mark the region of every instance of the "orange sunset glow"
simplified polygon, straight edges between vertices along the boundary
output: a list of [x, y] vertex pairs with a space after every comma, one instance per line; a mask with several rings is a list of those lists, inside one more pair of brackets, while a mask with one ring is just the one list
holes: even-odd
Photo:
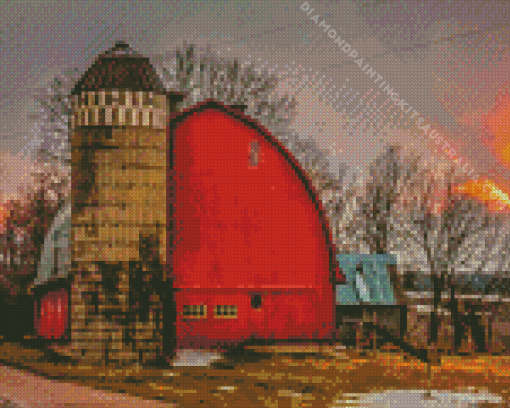
[[456, 188], [457, 192], [476, 198], [487, 205], [490, 212], [510, 212], [510, 197], [503, 189], [491, 180], [486, 179], [484, 180], [476, 181], [472, 180]]
[[[494, 106], [483, 115], [481, 115], [481, 131], [490, 136], [489, 140], [484, 141], [492, 151], [494, 155], [504, 167], [510, 169], [510, 93], [507, 83], [496, 95]], [[463, 185], [458, 187], [457, 191], [485, 203], [491, 212], [510, 212], [509, 186], [497, 184], [492, 180], [486, 179], [477, 181], [471, 180]]]
[[510, 169], [510, 95], [509, 90], [503, 88], [496, 98], [496, 103], [488, 114], [482, 116], [482, 121], [484, 130], [489, 132], [494, 138], [490, 143], [496, 156], [504, 166]]
[[6, 223], [8, 214], [8, 210], [5, 204], [0, 204], [0, 233], [1, 233], [5, 230], [6, 226]]

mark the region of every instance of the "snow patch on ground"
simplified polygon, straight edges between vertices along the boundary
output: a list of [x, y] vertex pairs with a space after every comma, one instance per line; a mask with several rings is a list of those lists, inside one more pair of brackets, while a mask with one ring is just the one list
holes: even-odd
[[222, 354], [217, 352], [201, 350], [186, 349], [184, 350], [178, 350], [172, 364], [174, 366], [208, 366], [214, 361], [222, 358]]
[[387, 392], [363, 394], [344, 394], [344, 399], [336, 401], [336, 405], [332, 408], [356, 407], [377, 408], [463, 408], [474, 408], [478, 407], [478, 403], [484, 403], [503, 404], [503, 397], [488, 393], [456, 393], [448, 391], [433, 391], [429, 392], [420, 390], [393, 390]]

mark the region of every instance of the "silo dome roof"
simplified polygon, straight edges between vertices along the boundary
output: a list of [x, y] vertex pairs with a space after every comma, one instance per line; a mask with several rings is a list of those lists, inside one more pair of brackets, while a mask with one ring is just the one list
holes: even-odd
[[112, 90], [151, 91], [160, 94], [168, 94], [161, 80], [148, 58], [132, 50], [129, 45], [123, 42], [117, 42], [115, 46], [98, 57], [91, 67], [85, 72], [72, 91], [70, 95], [77, 95], [82, 92], [86, 92], [102, 90]]

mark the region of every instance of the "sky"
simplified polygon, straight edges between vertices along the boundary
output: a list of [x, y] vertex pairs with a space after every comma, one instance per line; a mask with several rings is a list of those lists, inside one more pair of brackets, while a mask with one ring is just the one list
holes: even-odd
[[[33, 107], [33, 93], [63, 70], [75, 67], [82, 73], [93, 63], [95, 57], [119, 40], [125, 40], [137, 51], [151, 55], [170, 51], [186, 42], [201, 46], [212, 45], [222, 58], [245, 60], [273, 70], [281, 76], [279, 92], [296, 95], [298, 104], [295, 126], [302, 134], [313, 137], [338, 161], [344, 162], [353, 170], [365, 175], [367, 166], [389, 143], [398, 143], [421, 154], [426, 160], [441, 166], [460, 157], [474, 176], [495, 181], [505, 191], [510, 191], [510, 124], [509, 117], [510, 77], [509, 38], [510, 2], [492, 0], [436, 1], [394, 0], [289, 1], [285, 0], [233, 1], [227, 0], [72, 2], [7, 0], [3, 2], [0, 20], [0, 193], [5, 197], [16, 193], [17, 187], [27, 179], [31, 163], [18, 156], [33, 137], [33, 123], [28, 117]], [[363, 57], [363, 66], [369, 64], [397, 94], [418, 112], [419, 116], [455, 148], [457, 155], [452, 159], [430, 138], [389, 97], [354, 61]], [[359, 55], [355, 59], [340, 49], [334, 40], [338, 34]]]

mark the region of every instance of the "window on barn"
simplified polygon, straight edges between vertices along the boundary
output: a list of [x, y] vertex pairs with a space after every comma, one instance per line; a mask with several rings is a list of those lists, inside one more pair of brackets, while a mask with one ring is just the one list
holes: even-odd
[[216, 305], [215, 308], [215, 317], [218, 318], [237, 318], [237, 306], [235, 305]]
[[207, 314], [207, 309], [206, 305], [183, 305], [183, 311], [182, 313], [183, 317], [188, 318], [205, 318]]
[[259, 161], [260, 149], [260, 144], [256, 141], [252, 141], [251, 144], [251, 148], [249, 166], [254, 167], [258, 166]]

